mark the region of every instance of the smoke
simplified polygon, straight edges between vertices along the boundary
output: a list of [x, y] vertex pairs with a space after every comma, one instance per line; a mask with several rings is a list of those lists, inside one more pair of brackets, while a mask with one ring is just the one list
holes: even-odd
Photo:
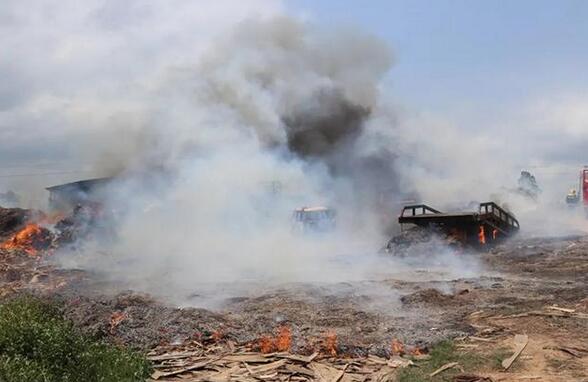
[[[368, 278], [374, 267], [360, 266], [385, 243], [384, 229], [375, 208], [378, 194], [397, 186], [393, 140], [376, 139], [379, 132], [369, 124], [379, 106], [379, 87], [391, 64], [391, 54], [384, 42], [356, 30], [323, 31], [291, 18], [282, 16], [268, 19], [251, 18], [243, 21], [221, 36], [193, 62], [167, 68], [142, 85], [142, 92], [133, 91], [125, 103], [125, 111], [91, 119], [106, 126], [96, 141], [105, 149], [94, 162], [101, 170], [119, 174], [106, 206], [117, 215], [116, 239], [107, 247], [108, 256], [95, 256], [105, 250], [105, 243], [88, 244], [82, 253], [64, 253], [61, 264], [91, 269], [128, 286], [175, 297], [191, 295], [202, 283], [226, 283], [251, 280], [273, 284], [289, 282], [333, 282]], [[337, 211], [337, 228], [330, 233], [301, 234], [294, 231], [293, 211], [304, 206], [327, 206]], [[357, 259], [354, 267], [342, 267], [339, 258], [364, 253], [367, 259]], [[103, 134], [119, 127], [124, 134]], [[391, 118], [389, 128], [395, 128]]]
[[[97, 271], [117, 281], [161, 295], [187, 296], [201, 283], [249, 280], [268, 282], [331, 282], [371, 278], [382, 263], [372, 255], [386, 240], [383, 216], [396, 217], [394, 201], [417, 196], [436, 207], [490, 199], [509, 204], [512, 211], [532, 211], [522, 227], [541, 221], [546, 209], [512, 194], [520, 170], [554, 158], [559, 164], [576, 160], [552, 145], [558, 121], [573, 114], [565, 134], [567, 147], [579, 147], [571, 142], [586, 142], [581, 125], [585, 114], [557, 107], [553, 121], [544, 118], [528, 119], [517, 129], [495, 120], [468, 128], [435, 116], [406, 114], [392, 102], [385, 81], [393, 62], [389, 46], [380, 40], [359, 30], [339, 28], [328, 30], [284, 15], [280, 3], [260, 0], [244, 2], [218, 1], [208, 4], [178, 1], [124, 2], [94, 0], [79, 7], [72, 2], [46, 3], [33, 7], [25, 2], [7, 1], [0, 8], [0, 43], [14, 52], [10, 59], [0, 57], [0, 73], [8, 80], [0, 95], [0, 159], [44, 169], [59, 166], [75, 167], [81, 173], [52, 179], [50, 185], [92, 176], [119, 176], [106, 204], [117, 219], [116, 238], [110, 243], [88, 243], [83, 252], [63, 253], [61, 263]], [[325, 235], [299, 235], [292, 230], [292, 213], [298, 207], [319, 205], [337, 209], [337, 230]], [[556, 199], [559, 191], [555, 180], [536, 174], [544, 191], [539, 202]], [[40, 189], [49, 182], [46, 178], [20, 186]], [[465, 264], [449, 262], [458, 273], [471, 268]], [[351, 258], [354, 266], [340, 266]], [[389, 268], [403, 269], [394, 261]]]
[[[465, 118], [455, 116], [451, 119], [428, 113], [414, 114], [404, 113], [394, 132], [398, 141], [402, 143], [398, 152], [402, 159], [396, 167], [403, 184], [416, 189], [424, 202], [442, 210], [465, 208], [474, 202], [494, 201], [510, 210], [520, 221], [523, 235], [542, 236], [556, 236], [588, 232], [584, 210], [571, 208], [565, 204], [565, 197], [571, 188], [579, 189], [579, 173], [585, 162], [585, 153], [579, 147], [588, 144], [588, 134], [580, 127], [588, 122], [584, 117], [583, 109], [587, 103], [585, 98], [578, 96], [564, 96], [551, 94], [539, 99], [528, 99], [525, 104], [512, 105], [512, 109], [503, 110], [501, 116], [485, 113]], [[541, 191], [536, 198], [530, 198], [518, 192], [518, 180], [522, 170], [530, 171], [536, 178]]]

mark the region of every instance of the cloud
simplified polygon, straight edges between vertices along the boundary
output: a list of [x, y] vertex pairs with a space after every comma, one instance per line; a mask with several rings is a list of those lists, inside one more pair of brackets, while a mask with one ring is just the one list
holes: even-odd
[[[51, 146], [62, 146], [63, 156], [75, 149], [76, 140], [96, 134], [110, 118], [120, 120], [122, 114], [130, 114], [142, 105], [135, 104], [134, 95], [171, 66], [193, 62], [210, 44], [214, 37], [239, 21], [249, 17], [268, 17], [281, 11], [282, 6], [279, 1], [257, 0], [242, 2], [223, 0], [213, 2], [159, 1], [135, 1], [89, 0], [82, 3], [70, 0], [16, 1], [8, 0], [0, 3], [0, 45], [7, 54], [0, 55], [0, 77], [4, 79], [0, 97], [0, 151], [36, 147], [40, 152]], [[123, 130], [126, 121], [117, 128]]]

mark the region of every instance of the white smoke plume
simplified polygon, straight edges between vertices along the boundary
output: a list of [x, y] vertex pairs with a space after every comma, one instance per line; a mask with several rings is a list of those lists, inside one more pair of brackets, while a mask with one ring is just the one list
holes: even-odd
[[[368, 256], [355, 261], [353, 266], [340, 266], [340, 256], [374, 253], [385, 242], [383, 216], [395, 217], [398, 211], [389, 202], [411, 196], [441, 208], [459, 201], [492, 199], [511, 205], [511, 210], [546, 210], [504, 191], [515, 186], [519, 171], [548, 161], [575, 166], [587, 138], [582, 127], [586, 115], [558, 106], [552, 114], [544, 104], [529, 115], [550, 115], [555, 119], [526, 117], [516, 129], [496, 121], [469, 128], [427, 117], [413, 118], [392, 105], [385, 80], [393, 61], [389, 47], [377, 38], [354, 29], [328, 30], [284, 15], [282, 4], [271, 0], [196, 2], [174, 1], [119, 1], [91, 0], [80, 6], [74, 1], [4, 1], [0, 6], [0, 44], [12, 54], [0, 56], [0, 73], [6, 80], [0, 92], [0, 159], [15, 166], [31, 166], [43, 170], [57, 166], [80, 172], [63, 176], [10, 182], [4, 185], [30, 189], [95, 176], [120, 175], [107, 205], [118, 215], [117, 238], [107, 250], [109, 255], [99, 256], [104, 247], [66, 256], [64, 262], [98, 271], [151, 292], [189, 294], [200, 282], [245, 280], [286, 281], [340, 281], [371, 276], [378, 263]], [[299, 237], [291, 231], [290, 215], [295, 208], [312, 205], [329, 205], [338, 210], [338, 230], [328, 237]], [[544, 191], [542, 200], [555, 200], [560, 190], [556, 181], [537, 174]], [[574, 148], [576, 155], [561, 155], [564, 150], [549, 144], [558, 133], [557, 121], [566, 121], [563, 147]], [[521, 223], [538, 224], [536, 217]], [[583, 105], [581, 100], [564, 104]]]
[[[135, 89], [125, 103], [128, 111], [111, 119], [112, 125], [101, 132], [119, 127], [130, 139], [130, 145], [117, 134], [98, 136], [110, 143], [97, 161], [101, 169], [115, 170], [120, 178], [113, 188], [107, 206], [118, 214], [117, 238], [109, 249], [110, 256], [94, 256], [100, 249], [88, 248], [81, 254], [64, 256], [64, 262], [100, 272], [114, 279], [157, 294], [164, 290], [183, 295], [191, 294], [199, 283], [262, 280], [266, 282], [331, 282], [367, 277], [365, 267], [340, 267], [337, 258], [354, 253], [374, 254], [386, 240], [375, 209], [378, 194], [396, 186], [393, 140], [376, 139], [382, 133], [369, 125], [369, 118], [379, 106], [379, 85], [391, 64], [389, 47], [375, 38], [355, 30], [322, 31], [289, 17], [280, 16], [266, 19], [252, 18], [242, 21], [221, 36], [193, 62], [167, 68], [144, 84], [138, 98]], [[291, 217], [296, 207], [326, 205], [338, 211], [336, 231], [326, 235], [302, 236], [293, 231]], [[388, 129], [395, 128], [390, 119]]]

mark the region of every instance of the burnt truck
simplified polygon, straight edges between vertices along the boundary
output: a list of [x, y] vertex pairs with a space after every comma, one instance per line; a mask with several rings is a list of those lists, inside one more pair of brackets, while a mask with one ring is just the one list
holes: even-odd
[[[424, 204], [408, 205], [403, 208], [398, 220], [402, 232], [406, 225], [415, 226], [424, 231], [431, 232], [443, 237], [450, 244], [482, 250], [493, 247], [514, 235], [520, 230], [519, 222], [512, 214], [493, 202], [480, 203], [476, 210], [472, 211], [444, 212], [438, 210]], [[394, 243], [392, 239], [388, 247]]]

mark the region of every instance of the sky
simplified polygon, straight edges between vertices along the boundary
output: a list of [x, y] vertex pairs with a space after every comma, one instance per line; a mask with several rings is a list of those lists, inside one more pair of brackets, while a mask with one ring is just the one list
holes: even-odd
[[388, 42], [395, 53], [396, 64], [389, 76], [389, 84], [402, 102], [420, 110], [459, 115], [463, 113], [500, 110], [505, 111], [535, 99], [554, 96], [567, 96], [571, 94], [586, 94], [588, 87], [588, 2], [580, 0], [549, 1], [541, 0], [494, 1], [442, 0], [374, 0], [361, 2], [350, 0], [289, 0], [288, 5], [293, 12], [298, 12], [322, 24], [348, 24], [367, 30]]
[[[575, 179], [579, 166], [588, 163], [588, 74], [588, 1], [501, 0], [485, 1], [449, 0], [369, 0], [256, 0], [238, 1], [130, 0], [5, 0], [0, 3], [0, 45], [5, 53], [0, 55], [0, 192], [8, 188], [29, 189], [34, 178], [38, 187], [105, 173], [95, 173], [97, 155], [108, 161], [123, 153], [133, 153], [143, 142], [134, 133], [154, 123], [149, 113], [160, 85], [183, 70], [201, 65], [202, 54], [219, 44], [222, 35], [247, 19], [265, 19], [284, 16], [304, 21], [314, 29], [337, 32], [343, 28], [369, 34], [393, 57], [393, 64], [381, 80], [381, 109], [395, 116], [388, 122], [395, 127], [397, 155], [427, 174], [443, 173], [438, 182], [446, 183], [448, 168], [454, 168], [454, 178], [473, 178], [484, 164], [483, 159], [471, 163], [471, 156], [503, 159], [501, 164], [509, 166], [508, 180], [516, 177], [520, 169], [546, 169], [557, 172], [564, 167], [567, 179]], [[40, 176], [34, 174], [74, 171], [71, 175]], [[256, 57], [244, 57], [254, 63]], [[362, 63], [356, 57], [348, 61]]]

